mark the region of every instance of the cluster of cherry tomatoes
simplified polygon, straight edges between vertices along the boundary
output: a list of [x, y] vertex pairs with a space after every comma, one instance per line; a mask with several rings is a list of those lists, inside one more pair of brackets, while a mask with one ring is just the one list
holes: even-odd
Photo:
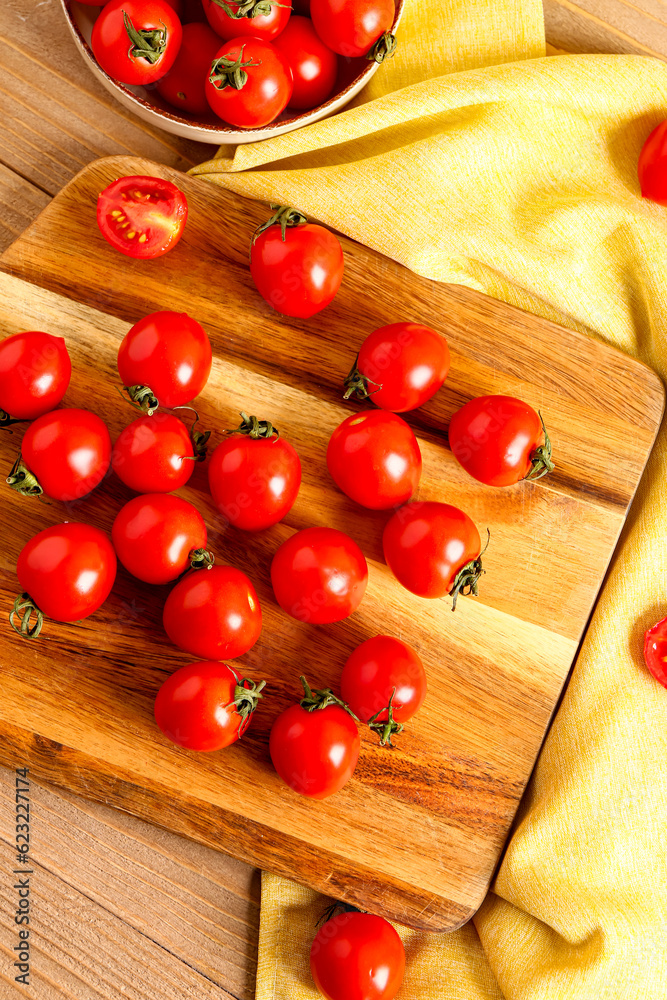
[[163, 99], [183, 112], [199, 115], [212, 111], [225, 122], [239, 128], [260, 128], [275, 120], [287, 106], [300, 112], [320, 106], [331, 96], [337, 80], [340, 58], [368, 57], [380, 61], [394, 52], [395, 40], [389, 31], [395, 16], [394, 0], [294, 0], [299, 13], [292, 15], [292, 0], [105, 0], [84, 0], [88, 5], [103, 7], [93, 26], [91, 44], [95, 58], [106, 73], [121, 84], [155, 86]]

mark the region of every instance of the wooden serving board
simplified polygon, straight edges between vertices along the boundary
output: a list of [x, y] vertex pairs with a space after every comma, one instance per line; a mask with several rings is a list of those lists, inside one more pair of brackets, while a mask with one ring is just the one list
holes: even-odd
[[[0, 277], [0, 336], [35, 327], [66, 337], [75, 369], [65, 404], [95, 409], [116, 435], [134, 414], [117, 397], [116, 347], [130, 324], [154, 309], [185, 310], [204, 324], [215, 352], [211, 378], [197, 405], [214, 445], [242, 410], [273, 420], [301, 454], [305, 481], [286, 522], [255, 536], [223, 528], [212, 505], [203, 465], [180, 493], [202, 510], [217, 557], [245, 569], [256, 586], [264, 613], [263, 636], [241, 662], [244, 674], [269, 682], [252, 725], [240, 743], [220, 753], [197, 755], [169, 744], [151, 717], [154, 695], [167, 674], [192, 659], [169, 645], [160, 625], [167, 588], [147, 588], [120, 568], [114, 592], [99, 612], [76, 626], [48, 622], [38, 640], [29, 642], [1, 628], [0, 761], [12, 767], [27, 764], [36, 775], [414, 927], [450, 931], [474, 914], [488, 886], [654, 440], [663, 409], [663, 388], [654, 372], [602, 344], [468, 290], [433, 283], [343, 237], [346, 277], [334, 304], [310, 321], [289, 321], [272, 311], [255, 292], [247, 267], [248, 239], [268, 208], [148, 161], [118, 157], [94, 162], [73, 180], [3, 256]], [[406, 416], [419, 437], [425, 469], [417, 498], [443, 500], [461, 506], [491, 536], [479, 598], [460, 599], [454, 615], [449, 600], [423, 601], [399, 587], [382, 560], [381, 536], [388, 514], [359, 509], [329, 481], [324, 454], [330, 433], [357, 405], [341, 401], [341, 383], [364, 336], [378, 325], [414, 319], [439, 329], [449, 340], [453, 368], [444, 389], [422, 409]], [[430, 690], [423, 709], [389, 751], [364, 733], [358, 771], [345, 789], [323, 802], [312, 802], [283, 786], [270, 765], [268, 735], [273, 718], [298, 695], [300, 672], [316, 686], [336, 686], [344, 660], [360, 641], [382, 631], [402, 637], [418, 649], [427, 669]], [[539, 482], [497, 491], [477, 484], [457, 466], [447, 446], [446, 429], [451, 412], [472, 396], [491, 392], [517, 394], [542, 411], [552, 438], [557, 471]], [[356, 538], [370, 562], [369, 587], [359, 610], [344, 623], [314, 628], [280, 612], [268, 581], [271, 554], [294, 530], [315, 524], [338, 527]], [[95, 206], [98, 192], [118, 175], [147, 172], [172, 179], [185, 191], [191, 208], [185, 235], [177, 249], [155, 262], [135, 262], [114, 252], [96, 231]], [[3, 492], [0, 610], [6, 617], [16, 592], [15, 559], [30, 536], [49, 524], [78, 518], [109, 530], [117, 510], [133, 494], [111, 475], [95, 493], [76, 504], [42, 503]], [[8, 470], [22, 435], [16, 428], [0, 440], [0, 460]]]

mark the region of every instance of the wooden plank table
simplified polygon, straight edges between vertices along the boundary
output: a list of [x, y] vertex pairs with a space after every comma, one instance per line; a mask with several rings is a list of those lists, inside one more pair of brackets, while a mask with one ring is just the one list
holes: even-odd
[[[251, 867], [110, 809], [33, 782], [31, 786], [35, 915], [34, 940], [39, 942], [40, 960], [32, 965], [30, 990], [14, 985], [11, 965], [16, 938], [14, 922], [0, 921], [0, 994], [1, 1000], [75, 998], [181, 1000], [193, 996], [214, 1000], [253, 997], [259, 905], [259, 876]], [[123, 153], [144, 156], [183, 170], [213, 155], [211, 147], [180, 140], [140, 122], [114, 102], [87, 71], [65, 29], [58, 0], [6, 0], [0, 6], [0, 251], [5, 249], [82, 166], [100, 156]], [[544, 0], [549, 51], [639, 53], [667, 60], [667, 6], [654, 0]], [[0, 856], [4, 873], [13, 869], [15, 776], [0, 768]], [[16, 899], [7, 877], [0, 883], [1, 912], [11, 913]]]

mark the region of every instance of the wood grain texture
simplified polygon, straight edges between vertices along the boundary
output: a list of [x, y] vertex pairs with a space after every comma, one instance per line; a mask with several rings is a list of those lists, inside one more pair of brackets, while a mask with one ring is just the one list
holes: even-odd
[[[420, 928], [452, 929], [470, 916], [483, 898], [651, 446], [662, 413], [663, 389], [652, 371], [598, 343], [468, 290], [432, 283], [343, 237], [347, 277], [333, 305], [312, 321], [288, 321], [269, 309], [254, 291], [246, 264], [248, 238], [267, 208], [145, 161], [115, 158], [89, 165], [2, 257], [0, 320], [5, 333], [36, 326], [67, 337], [74, 366], [69, 405], [94, 405], [116, 435], [131, 416], [117, 399], [115, 362], [118, 343], [131, 322], [156, 308], [187, 309], [209, 332], [215, 356], [211, 378], [197, 405], [204, 424], [215, 431], [235, 425], [240, 409], [270, 417], [300, 452], [305, 472], [300, 497], [284, 523], [253, 537], [225, 528], [214, 512], [201, 466], [182, 492], [200, 508], [211, 531], [210, 544], [224, 561], [244, 567], [255, 583], [264, 612], [264, 635], [242, 661], [245, 674], [268, 678], [267, 694], [244, 741], [222, 753], [201, 756], [172, 747], [151, 720], [153, 697], [165, 675], [191, 658], [169, 647], [160, 626], [165, 588], [148, 589], [121, 571], [113, 595], [98, 614], [76, 626], [49, 624], [38, 643], [28, 645], [8, 630], [2, 633], [5, 674], [0, 758], [17, 740], [34, 771], [94, 798], [103, 798], [188, 836]], [[449, 338], [453, 366], [445, 391], [408, 419], [419, 436], [425, 463], [418, 499], [441, 499], [461, 506], [493, 535], [479, 600], [462, 600], [454, 617], [447, 601], [422, 601], [400, 588], [382, 561], [380, 539], [386, 514], [361, 510], [330, 486], [323, 462], [328, 435], [353, 408], [340, 400], [340, 383], [364, 334], [385, 322], [415, 318], [441, 329]], [[267, 747], [271, 719], [297, 694], [297, 676], [304, 670], [316, 686], [336, 686], [342, 664], [358, 641], [382, 631], [403, 636], [422, 654], [431, 685], [427, 703], [393, 753], [384, 751], [365, 735], [356, 776], [336, 797], [315, 804], [282, 786], [270, 765]], [[455, 464], [443, 435], [450, 415], [466, 398], [489, 391], [519, 394], [542, 410], [554, 443], [557, 471], [546, 480], [500, 491], [479, 487]], [[316, 628], [284, 616], [273, 599], [267, 570], [274, 550], [293, 530], [315, 523], [346, 529], [361, 545], [370, 563], [370, 586], [358, 612], [344, 623]], [[191, 212], [185, 236], [176, 251], [148, 265], [119, 257], [91, 227], [97, 192], [116, 175], [140, 172], [170, 177], [186, 191]], [[14, 563], [23, 542], [45, 524], [76, 516], [108, 529], [120, 504], [132, 494], [111, 476], [91, 497], [65, 505], [5, 497], [8, 523], [19, 525], [5, 540], [1, 557], [3, 607], [15, 590]], [[0, 441], [0, 456], [8, 466], [21, 433]], [[368, 292], [382, 285], [382, 299]]]
[[654, 57], [667, 60], [667, 7], [662, 0], [566, 0], [543, 0], [546, 38], [552, 47], [570, 52], [611, 53], [640, 54]]

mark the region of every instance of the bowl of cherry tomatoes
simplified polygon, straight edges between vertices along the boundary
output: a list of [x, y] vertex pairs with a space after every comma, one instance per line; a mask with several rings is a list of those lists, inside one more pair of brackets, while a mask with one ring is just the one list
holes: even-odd
[[338, 112], [356, 96], [393, 51], [404, 0], [105, 0], [61, 0], [72, 36], [89, 69], [113, 96], [141, 119], [181, 137], [209, 143], [234, 144], [257, 141], [288, 132]]

